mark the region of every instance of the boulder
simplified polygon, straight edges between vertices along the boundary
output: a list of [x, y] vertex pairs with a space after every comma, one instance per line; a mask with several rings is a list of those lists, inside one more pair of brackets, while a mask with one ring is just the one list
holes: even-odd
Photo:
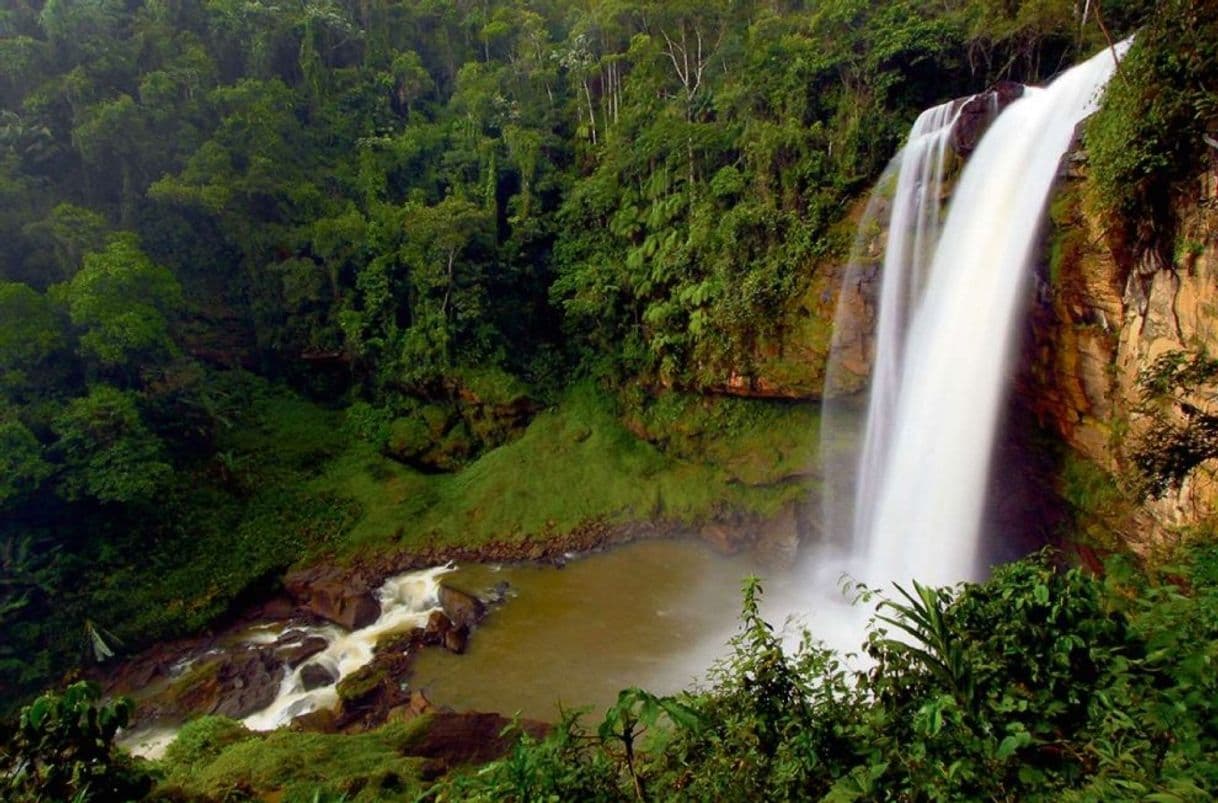
[[284, 667], [273, 648], [260, 648], [230, 654], [192, 669], [178, 682], [158, 696], [157, 705], [160, 710], [184, 715], [197, 714], [215, 714], [239, 719], [271, 705], [279, 692]]
[[423, 631], [422, 643], [429, 646], [442, 646], [455, 654], [462, 654], [465, 650], [469, 631], [468, 626], [456, 627], [443, 611], [433, 611]]
[[430, 614], [424, 629], [423, 643], [430, 646], [441, 645], [447, 633], [452, 630], [453, 626], [451, 621], [443, 611], [437, 610]]
[[[516, 743], [517, 735], [509, 726], [514, 722], [497, 714], [471, 712], [459, 713], [442, 711], [431, 713], [431, 719], [423, 733], [401, 748], [404, 755], [431, 759], [436, 765], [434, 769], [440, 774], [447, 770], [458, 766], [483, 764], [505, 756]], [[535, 739], [545, 738], [552, 727], [544, 723], [530, 720], [519, 720], [514, 724], [524, 733]]]
[[289, 726], [291, 730], [324, 733], [333, 733], [337, 731], [337, 713], [330, 709], [319, 709], [296, 717], [291, 722]]
[[307, 664], [301, 669], [300, 680], [304, 689], [308, 691], [335, 683], [338, 679], [337, 673], [330, 668], [319, 662], [312, 662]]
[[374, 622], [380, 615], [380, 606], [367, 582], [363, 577], [345, 576], [335, 567], [318, 566], [290, 573], [284, 581], [286, 591], [303, 607], [317, 616], [351, 630], [363, 628]]
[[461, 628], [452, 628], [445, 634], [443, 642], [444, 648], [455, 654], [463, 654], [466, 648], [468, 637], [468, 629], [463, 627]]
[[454, 627], [472, 629], [485, 615], [485, 604], [475, 596], [442, 583], [438, 595], [441, 608]]
[[963, 103], [960, 108], [958, 118], [951, 134], [951, 144], [954, 150], [963, 156], [967, 156], [975, 150], [985, 132], [998, 114], [1007, 106], [1022, 96], [1024, 92], [1024, 85], [1006, 80], [996, 84], [989, 90], [974, 96]]
[[428, 699], [422, 691], [416, 689], [411, 691], [409, 701], [395, 707], [388, 712], [386, 722], [405, 722], [439, 710]]
[[324, 650], [328, 645], [327, 640], [320, 636], [307, 636], [303, 638], [281, 638], [274, 646], [278, 654], [289, 668], [295, 668]]

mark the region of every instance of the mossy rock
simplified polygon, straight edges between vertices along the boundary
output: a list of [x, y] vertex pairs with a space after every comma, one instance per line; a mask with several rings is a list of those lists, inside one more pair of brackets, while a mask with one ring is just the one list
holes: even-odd
[[453, 378], [457, 384], [457, 391], [464, 402], [495, 406], [513, 406], [529, 401], [531, 392], [529, 386], [516, 377], [501, 369], [492, 367], [475, 369], [470, 368], [462, 369], [454, 374]]
[[454, 416], [453, 411], [446, 407], [438, 404], [426, 404], [419, 407], [408, 415], [396, 419], [390, 424], [387, 446], [387, 451], [390, 456], [405, 462], [433, 463], [427, 456], [442, 442]]
[[476, 444], [463, 420], [452, 427], [439, 443], [423, 458], [429, 465], [444, 471], [454, 471], [462, 467], [476, 451]]
[[403, 417], [393, 421], [389, 429], [389, 435], [386, 448], [389, 455], [400, 460], [407, 461], [415, 459], [429, 449], [432, 442], [426, 422], [418, 417]]
[[378, 666], [375, 662], [362, 667], [341, 680], [336, 688], [338, 696], [344, 703], [358, 702], [373, 693], [389, 680], [388, 674], [383, 666]]

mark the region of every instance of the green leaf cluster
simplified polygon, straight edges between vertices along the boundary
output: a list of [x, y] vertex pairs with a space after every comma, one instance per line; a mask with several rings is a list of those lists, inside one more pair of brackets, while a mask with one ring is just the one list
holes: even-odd
[[129, 699], [100, 702], [100, 691], [96, 684], [79, 682], [69, 686], [62, 694], [46, 693], [21, 710], [16, 729], [0, 745], [0, 791], [6, 800], [21, 803], [49, 800], [76, 801], [80, 803], [141, 799], [152, 787], [152, 777], [146, 769], [118, 751], [113, 742], [116, 732], [126, 725], [134, 706]]

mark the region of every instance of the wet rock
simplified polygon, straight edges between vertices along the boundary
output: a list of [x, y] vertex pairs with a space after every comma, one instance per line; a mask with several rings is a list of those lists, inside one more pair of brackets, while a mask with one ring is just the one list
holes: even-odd
[[202, 714], [215, 714], [240, 719], [270, 705], [277, 696], [284, 668], [282, 662], [271, 648], [247, 650], [224, 656], [216, 660], [191, 669], [183, 678], [157, 697], [154, 704], [162, 711], [181, 715]]
[[963, 156], [971, 154], [976, 148], [985, 132], [998, 114], [1009, 105], [1024, 94], [1024, 85], [1013, 82], [1003, 81], [998, 83], [987, 92], [981, 93], [966, 101], [960, 108], [958, 118], [951, 135], [951, 144], [954, 150]]
[[799, 546], [809, 528], [806, 512], [800, 505], [793, 503], [784, 507], [777, 516], [759, 522], [757, 526], [755, 549], [761, 560], [769, 566], [788, 567], [794, 563]]
[[293, 669], [324, 650], [328, 645], [326, 639], [319, 636], [307, 636], [300, 640], [294, 640], [286, 641], [282, 638], [274, 645], [278, 654], [289, 668]]
[[510, 583], [506, 581], [500, 581], [495, 586], [491, 592], [491, 597], [488, 604], [496, 605], [503, 603], [509, 598], [511, 589]]
[[408, 679], [414, 657], [426, 638], [424, 628], [416, 628], [409, 632], [393, 636], [377, 644], [373, 661], [342, 679], [337, 687], [340, 704], [338, 728], [348, 731], [358, 731], [374, 727], [385, 721], [389, 711], [405, 703], [410, 699]]
[[444, 612], [455, 627], [472, 628], [485, 616], [485, 605], [475, 596], [447, 585], [441, 584], [438, 594], [440, 605]]
[[375, 621], [380, 616], [380, 606], [375, 597], [368, 579], [358, 574], [345, 575], [339, 568], [327, 566], [318, 566], [293, 572], [286, 576], [284, 582], [286, 591], [303, 607], [317, 616], [351, 630], [363, 628]]
[[330, 668], [319, 662], [307, 663], [301, 670], [300, 680], [304, 689], [308, 691], [335, 683], [338, 679], [337, 673]]
[[413, 690], [407, 703], [395, 707], [388, 712], [387, 722], [405, 722], [439, 710], [420, 690]]
[[712, 522], [703, 526], [698, 533], [699, 537], [708, 543], [718, 552], [725, 555], [735, 555], [741, 550], [746, 539], [738, 528], [723, 522]]
[[445, 636], [453, 627], [452, 622], [443, 611], [433, 611], [430, 615], [424, 629], [423, 643], [434, 646], [442, 644]]
[[289, 726], [292, 730], [325, 733], [335, 733], [338, 729], [337, 722], [338, 716], [335, 711], [328, 709], [320, 709], [295, 717], [291, 722]]
[[466, 648], [468, 637], [468, 630], [464, 627], [460, 628], [452, 628], [444, 635], [443, 645], [446, 649], [455, 654], [463, 654]]
[[468, 627], [455, 625], [443, 611], [433, 611], [423, 631], [422, 643], [429, 646], [441, 646], [457, 654], [464, 653], [469, 633]]

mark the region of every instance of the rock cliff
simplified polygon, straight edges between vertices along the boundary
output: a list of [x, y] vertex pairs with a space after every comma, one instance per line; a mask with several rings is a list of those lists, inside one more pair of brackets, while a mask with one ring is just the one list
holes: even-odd
[[1132, 246], [1125, 234], [1130, 224], [1097, 214], [1083, 156], [1076, 156], [1052, 205], [1047, 261], [1038, 279], [1025, 372], [1017, 390], [1048, 428], [1060, 435], [1075, 454], [1104, 470], [1116, 492], [1104, 496], [1101, 512], [1075, 488], [1064, 489], [1081, 513], [1105, 515], [1119, 540], [1140, 554], [1153, 554], [1214, 523], [1218, 508], [1218, 352], [1218, 155], [1215, 151], [1190, 184], [1182, 188], [1171, 210], [1161, 210], [1169, 242], [1156, 248]]

